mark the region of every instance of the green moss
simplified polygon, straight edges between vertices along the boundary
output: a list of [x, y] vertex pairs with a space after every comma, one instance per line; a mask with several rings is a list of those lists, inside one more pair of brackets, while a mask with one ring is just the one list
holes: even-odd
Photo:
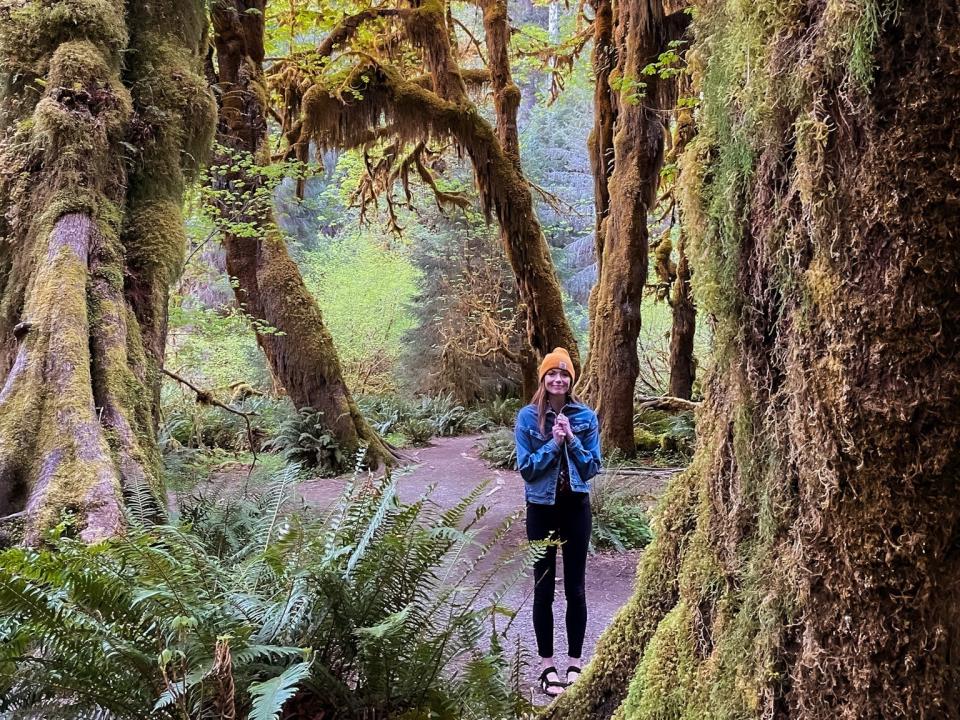
[[139, 272], [157, 276], [157, 287], [162, 288], [165, 299], [167, 286], [180, 273], [186, 246], [186, 237], [180, 205], [171, 200], [135, 205], [131, 210], [123, 236], [124, 246], [129, 263]]
[[108, 50], [113, 56], [115, 65], [119, 63], [119, 52], [127, 46], [127, 34], [124, 19], [124, 2], [120, 0], [58, 0], [51, 2], [36, 0], [1, 0], [0, 10], [6, 10], [4, 23], [0, 23], [0, 54], [4, 59], [4, 70], [8, 72], [17, 69], [33, 74], [44, 75], [47, 59], [60, 44], [82, 38]]
[[680, 720], [687, 719], [706, 720], [710, 715], [706, 708], [700, 707], [692, 712], [691, 703], [697, 664], [693, 649], [693, 634], [689, 609], [682, 601], [666, 615], [651, 638], [633, 680], [626, 700], [618, 715], [626, 720]]
[[636, 446], [638, 452], [653, 452], [660, 448], [661, 441], [661, 437], [646, 429], [642, 428], [635, 428], [634, 433], [634, 439]]

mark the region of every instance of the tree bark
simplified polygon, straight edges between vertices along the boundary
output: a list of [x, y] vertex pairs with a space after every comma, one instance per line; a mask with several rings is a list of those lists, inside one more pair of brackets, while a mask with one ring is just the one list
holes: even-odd
[[687, 400], [691, 399], [696, 369], [694, 358], [694, 342], [696, 327], [696, 309], [692, 298], [690, 265], [686, 250], [686, 239], [682, 229], [677, 247], [678, 253], [677, 270], [671, 297], [672, 319], [669, 353], [669, 395]]
[[[595, 661], [546, 716], [554, 718], [788, 718], [798, 720], [959, 717], [960, 706], [960, 613], [954, 596], [960, 580], [960, 508], [954, 500], [960, 485], [960, 288], [960, 245], [957, 241], [960, 132], [950, 113], [960, 100], [960, 9], [954, 2], [931, 2], [905, 12], [886, 4], [841, 15], [824, 3], [757, 14], [732, 1], [705, 6], [695, 21], [703, 67], [700, 134], [685, 158], [686, 210], [701, 307], [718, 321], [714, 364], [698, 421], [699, 448], [691, 468], [672, 482], [658, 512], [655, 540], [641, 566], [635, 595], [600, 640]], [[754, 114], [757, 88], [763, 88], [766, 108]]]
[[[228, 273], [236, 279], [235, 292], [238, 304], [252, 317], [266, 324], [268, 330], [257, 329], [257, 341], [294, 404], [322, 412], [326, 425], [348, 457], [365, 445], [367, 465], [393, 464], [394, 456], [361, 415], [345, 383], [339, 358], [314, 297], [310, 294], [276, 224], [270, 199], [265, 198], [251, 209], [227, 196], [248, 191], [254, 194], [264, 179], [242, 169], [223, 173], [217, 181], [218, 200]], [[218, 142], [226, 148], [263, 162], [267, 161], [266, 90], [263, 77], [265, 0], [220, 0], [214, 5], [213, 16], [217, 52], [220, 111]], [[257, 227], [258, 234], [251, 238], [231, 230], [239, 222]], [[222, 157], [219, 164], [228, 168], [235, 163], [230, 157]]]
[[[598, 279], [591, 297], [590, 359], [581, 386], [586, 399], [595, 406], [600, 422], [601, 443], [606, 451], [618, 450], [629, 455], [635, 451], [633, 427], [633, 394], [639, 370], [637, 343], [640, 327], [640, 304], [647, 277], [648, 247], [647, 214], [654, 204], [664, 152], [664, 126], [659, 112], [672, 107], [676, 93], [674, 81], [643, 74], [643, 69], [665, 51], [670, 40], [677, 39], [685, 25], [684, 16], [667, 16], [662, 0], [631, 0], [616, 5], [613, 45], [616, 49], [617, 66], [607, 80], [609, 93], [610, 77], [616, 77], [620, 88], [616, 101], [600, 103], [595, 125], [592, 151], [598, 189], [609, 186], [608, 208], [603, 209], [603, 193], [598, 194], [597, 205], [598, 215], [606, 210], [606, 217], [598, 216]], [[606, 169], [603, 164], [608, 119], [605, 114], [614, 109], [613, 162], [609, 180], [603, 180]], [[595, 55], [595, 62], [604, 62], [604, 56]], [[599, 30], [607, 20], [604, 12]], [[638, 82], [647, 83], [642, 90]]]
[[[670, 337], [669, 362], [670, 371], [669, 384], [669, 396], [690, 400], [696, 371], [694, 353], [694, 342], [696, 327], [696, 311], [691, 288], [691, 268], [687, 251], [687, 238], [685, 230], [681, 225], [677, 247], [678, 258], [676, 266], [676, 274], [672, 281], [670, 303], [672, 310], [672, 324]], [[676, 163], [696, 134], [692, 107], [679, 108], [676, 114], [676, 127], [670, 161]]]
[[[594, 242], [598, 281], [601, 276], [605, 241], [606, 221], [609, 211], [609, 181], [613, 166], [613, 147], [614, 129], [619, 97], [609, 86], [610, 74], [617, 63], [616, 48], [613, 38], [614, 17], [612, 0], [594, 0], [593, 5], [595, 17], [592, 62], [594, 77], [594, 124], [588, 139], [588, 148], [594, 183], [595, 221], [595, 235]], [[597, 376], [592, 366], [594, 355], [590, 349], [593, 345], [593, 337], [591, 333], [586, 361], [576, 387], [578, 395], [588, 404], [595, 405], [598, 398]], [[588, 302], [588, 324], [591, 329], [595, 326], [598, 282], [591, 289]]]
[[[162, 516], [165, 502], [153, 419], [166, 322], [141, 324], [140, 317], [164, 318], [167, 288], [179, 254], [163, 255], [169, 244], [156, 246], [153, 224], [179, 228], [183, 167], [194, 166], [210, 133], [212, 114], [209, 92], [196, 78], [202, 23], [184, 24], [183, 14], [203, 15], [193, 2], [154, 2], [155, 13], [126, 13], [123, 1], [77, 5], [69, 15], [57, 6], [0, 2], [0, 50], [8, 74], [0, 105], [0, 116], [7, 131], [0, 150], [0, 163], [6, 172], [0, 187], [3, 221], [0, 257], [0, 516], [27, 512], [29, 541], [69, 512], [76, 515], [82, 538], [93, 540], [121, 530], [124, 504], [141, 520]], [[141, 206], [129, 192], [136, 179], [154, 172], [157, 154], [173, 159], [164, 167], [174, 178], [154, 195], [167, 202], [147, 219], [133, 211]], [[153, 69], [132, 79], [120, 71], [121, 55], [153, 58]], [[143, 40], [141, 24], [149, 14], [154, 39], [161, 38], [166, 53], [159, 58]], [[150, 110], [127, 90], [129, 83], [150, 83], [153, 94]], [[161, 268], [142, 295], [124, 281], [146, 277], [148, 266]], [[188, 158], [180, 155], [187, 147], [198, 150]]]

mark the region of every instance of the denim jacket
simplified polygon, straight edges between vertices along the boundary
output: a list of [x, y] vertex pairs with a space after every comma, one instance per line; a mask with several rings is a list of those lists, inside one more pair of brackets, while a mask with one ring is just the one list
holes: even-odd
[[552, 428], [557, 414], [551, 409], [547, 409], [544, 433], [540, 433], [537, 408], [531, 404], [524, 407], [518, 413], [515, 430], [518, 468], [525, 482], [526, 501], [535, 504], [553, 505], [555, 501], [562, 452], [567, 454], [571, 491], [586, 493], [590, 492], [590, 479], [598, 473], [601, 467], [598, 422], [595, 412], [581, 403], [568, 402], [561, 411], [568, 417], [574, 437], [561, 445], [556, 444], [552, 436]]

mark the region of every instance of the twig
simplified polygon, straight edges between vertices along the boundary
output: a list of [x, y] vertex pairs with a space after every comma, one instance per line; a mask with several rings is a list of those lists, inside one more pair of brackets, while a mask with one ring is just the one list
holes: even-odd
[[484, 65], [487, 65], [487, 61], [479, 42], [472, 32], [459, 20], [457, 18], [453, 18], [454, 23], [460, 27], [467, 35], [469, 39], [476, 49], [479, 56]]
[[561, 199], [558, 195], [550, 192], [528, 179], [528, 185], [541, 196], [544, 201], [556, 212], [561, 214], [566, 213], [572, 214], [576, 217], [584, 217], [585, 214], [576, 209], [574, 206]]
[[200, 389], [189, 381], [165, 368], [160, 369], [167, 376], [191, 389], [197, 396], [198, 402], [210, 404], [237, 415], [243, 418], [247, 429], [248, 441], [253, 458], [248, 473], [248, 478], [257, 463], [258, 455], [255, 446], [250, 419], [251, 416], [258, 416], [258, 413], [239, 410], [231, 407], [221, 402], [215, 398], [211, 392]]

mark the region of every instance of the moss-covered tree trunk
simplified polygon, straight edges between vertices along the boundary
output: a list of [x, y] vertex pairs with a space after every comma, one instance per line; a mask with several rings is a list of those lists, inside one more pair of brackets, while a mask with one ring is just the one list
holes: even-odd
[[822, 3], [730, 2], [704, 3], [695, 21], [703, 103], [698, 136], [685, 160], [686, 210], [698, 304], [717, 319], [715, 357], [698, 426], [699, 446], [692, 468], [672, 482], [658, 512], [656, 539], [642, 562], [634, 596], [599, 642], [597, 658], [548, 716], [555, 718], [789, 718], [797, 720], [960, 717], [960, 545], [960, 354], [960, 246], [957, 236], [960, 189], [960, 131], [952, 115], [960, 100], [960, 6], [936, 1], [906, 8], [894, 2]]
[[[258, 330], [257, 339], [274, 373], [297, 408], [309, 407], [323, 413], [324, 423], [348, 455], [366, 445], [368, 463], [375, 468], [380, 462], [392, 464], [394, 456], [359, 411], [344, 380], [338, 355], [315, 298], [310, 294], [276, 224], [269, 198], [263, 198], [260, 202], [230, 201], [246, 192], [256, 195], [257, 186], [264, 181], [240, 165], [239, 169], [225, 172], [217, 179], [227, 271], [235, 280], [236, 300], [249, 315], [266, 325], [265, 331]], [[218, 0], [213, 7], [220, 113], [217, 135], [220, 146], [262, 162], [268, 162], [266, 89], [263, 76], [265, 0]], [[226, 155], [219, 159], [222, 166], [233, 167], [236, 159]], [[239, 232], [233, 229], [240, 226], [257, 228], [255, 233]]]
[[[594, 77], [594, 124], [588, 139], [588, 149], [594, 182], [595, 230], [594, 246], [597, 265], [597, 278], [601, 276], [605, 241], [606, 223], [609, 211], [609, 180], [613, 164], [613, 144], [614, 128], [619, 98], [609, 85], [610, 76], [617, 62], [613, 33], [614, 17], [612, 0], [594, 0], [594, 33], [592, 55], [592, 62]], [[592, 367], [593, 354], [588, 347], [587, 357], [576, 389], [582, 399], [591, 404], [596, 404], [598, 392], [597, 376]], [[599, 283], [594, 283], [589, 296], [588, 307], [589, 326], [592, 328], [596, 320], [595, 312]]]
[[[598, 104], [591, 150], [598, 188], [602, 191], [605, 172], [607, 113], [613, 109], [612, 166], [609, 170], [607, 208], [603, 208], [603, 193], [598, 194], [598, 279], [591, 297], [590, 356], [581, 387], [585, 398], [595, 406], [600, 420], [601, 443], [605, 449], [632, 454], [635, 449], [633, 430], [633, 395], [639, 368], [637, 341], [640, 329], [640, 304], [647, 277], [648, 249], [647, 213], [655, 203], [664, 150], [664, 110], [672, 108], [675, 95], [675, 82], [642, 72], [668, 48], [669, 41], [678, 38], [686, 23], [682, 11], [661, 0], [629, 0], [616, 4], [612, 18], [616, 64], [607, 77], [607, 91], [616, 93], [615, 99]], [[596, 53], [593, 62], [601, 63], [596, 76], [604, 78], [606, 54]], [[602, 5], [598, 12], [597, 33], [604, 28], [608, 17]]]
[[691, 400], [696, 368], [694, 354], [694, 343], [696, 328], [696, 308], [692, 297], [690, 264], [686, 249], [686, 237], [682, 230], [677, 247], [678, 257], [670, 300], [672, 321], [671, 326], [669, 352], [669, 396]]
[[[506, 0], [481, 0], [483, 21], [497, 128], [497, 136], [504, 153], [519, 177], [523, 177], [517, 116], [521, 98], [520, 88], [513, 82], [509, 54], [510, 30]], [[527, 293], [520, 292], [521, 302], [532, 296], [554, 298], [553, 303], [560, 299], [560, 290], [539, 221], [534, 212], [531, 197], [528, 214], [523, 223], [526, 229], [518, 232], [516, 222], [500, 223], [501, 242], [511, 260], [515, 276], [527, 289]], [[544, 333], [531, 324], [528, 309], [523, 307], [522, 313], [527, 319], [527, 335], [520, 339], [524, 345], [519, 352], [523, 401], [529, 401], [539, 386], [538, 369], [539, 362], [532, 339]], [[522, 266], [514, 260], [520, 246], [526, 246], [527, 251], [537, 256], [537, 264], [545, 267], [547, 271], [533, 277], [526, 262]], [[541, 355], [549, 352], [557, 345], [570, 345], [571, 358], [579, 364], [579, 353], [571, 334], [569, 339], [558, 338], [552, 346], [548, 338], [544, 337], [537, 347]], [[561, 299], [558, 313], [565, 319]], [[551, 312], [547, 307], [542, 312]]]
[[[510, 26], [508, 21], [506, 0], [478, 0], [482, 13], [497, 128], [495, 146], [489, 147], [477, 142], [477, 132], [466, 147], [475, 168], [485, 208], [495, 210], [506, 255], [516, 276], [520, 299], [526, 307], [527, 339], [532, 348], [542, 356], [557, 346], [567, 347], [578, 370], [580, 359], [577, 343], [564, 311], [561, 290], [542, 229], [534, 209], [530, 188], [521, 168], [517, 114], [521, 98], [519, 87], [513, 82], [509, 57]], [[418, 23], [430, 30], [414, 36], [414, 41], [426, 48], [436, 95], [460, 106], [463, 112], [475, 115], [466, 123], [476, 123], [482, 119], [464, 91], [459, 67], [453, 61], [444, 15], [430, 9], [434, 5], [442, 8], [443, 2], [426, 2], [408, 26], [416, 28]], [[434, 60], [434, 56], [445, 59], [441, 64]], [[529, 362], [523, 376], [529, 377]], [[448, 75], [451, 79], [439, 79], [441, 74]]]
[[[696, 371], [694, 353], [694, 343], [696, 328], [696, 313], [691, 284], [691, 267], [687, 250], [687, 234], [681, 225], [677, 246], [677, 259], [675, 276], [672, 280], [670, 299], [672, 314], [669, 354], [669, 396], [690, 400]], [[673, 143], [667, 161], [676, 165], [678, 160], [694, 137], [696, 132], [692, 108], [685, 106], [677, 110]], [[685, 95], [690, 93], [689, 84], [685, 81], [680, 84]]]
[[0, 245], [0, 516], [25, 513], [30, 538], [70, 510], [78, 516], [85, 539], [116, 533], [122, 526], [124, 501], [142, 518], [163, 514], [164, 501], [155, 429], [156, 403], [166, 329], [166, 301], [169, 283], [181, 264], [183, 234], [180, 210], [184, 168], [195, 168], [212, 137], [213, 102], [197, 71], [205, 18], [200, 4], [191, 0], [163, 0], [143, 8], [120, 0], [44, 2], [4, 0], [0, 5], [0, 44], [4, 75], [0, 111], [5, 134], [0, 146], [2, 226]]

